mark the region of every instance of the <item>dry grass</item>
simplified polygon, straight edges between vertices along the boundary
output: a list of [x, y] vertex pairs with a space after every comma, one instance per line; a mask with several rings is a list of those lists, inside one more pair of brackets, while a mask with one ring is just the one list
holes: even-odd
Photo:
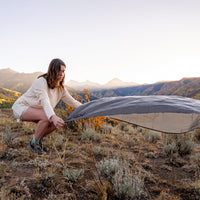
[[[79, 129], [75, 131], [67, 127], [55, 132], [43, 140], [45, 144], [49, 149], [48, 153], [41, 156], [38, 156], [27, 149], [28, 142], [34, 133], [35, 123], [16, 122], [12, 115], [11, 110], [1, 111], [0, 130], [0, 197], [2, 200], [7, 199], [45, 199], [49, 200], [58, 199], [75, 199], [79, 200], [90, 199], [107, 200], [118, 199], [149, 199], [162, 200], [200, 199], [200, 159], [199, 130], [179, 136], [152, 132], [140, 127], [134, 127], [129, 124], [124, 123], [113, 126], [104, 125], [104, 129], [100, 132], [88, 129], [86, 130]], [[114, 159], [117, 165], [114, 171], [111, 169]], [[171, 145], [175, 145], [175, 150], [170, 152]]]

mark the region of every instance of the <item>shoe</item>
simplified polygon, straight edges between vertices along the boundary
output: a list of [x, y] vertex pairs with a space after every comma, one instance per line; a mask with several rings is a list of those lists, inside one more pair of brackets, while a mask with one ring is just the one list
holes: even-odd
[[35, 144], [31, 144], [31, 140], [28, 146], [28, 149], [35, 153], [39, 154], [37, 155], [42, 155], [43, 153], [42, 149], [39, 144], [33, 143]]
[[44, 145], [42, 142], [42, 140], [39, 140], [39, 144], [41, 148], [44, 152], [48, 152], [49, 150], [49, 148], [45, 146]]

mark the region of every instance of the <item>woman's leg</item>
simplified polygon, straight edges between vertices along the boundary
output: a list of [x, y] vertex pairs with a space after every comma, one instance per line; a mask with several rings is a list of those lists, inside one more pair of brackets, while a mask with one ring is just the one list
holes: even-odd
[[41, 108], [29, 107], [24, 113], [22, 116], [22, 121], [27, 121], [36, 122], [37, 124], [35, 132], [35, 139], [38, 140], [48, 134], [55, 130], [56, 128], [52, 122], [49, 122], [49, 121], [43, 109]]

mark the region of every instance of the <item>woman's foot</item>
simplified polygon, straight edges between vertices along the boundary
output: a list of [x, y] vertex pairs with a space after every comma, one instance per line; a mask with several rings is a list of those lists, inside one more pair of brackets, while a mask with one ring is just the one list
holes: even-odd
[[49, 148], [45, 146], [44, 145], [42, 141], [42, 139], [40, 139], [39, 142], [40, 148], [41, 146], [42, 151], [47, 152], [49, 151]]
[[28, 149], [35, 153], [39, 154], [37, 155], [42, 155], [43, 153], [42, 149], [39, 143], [32, 143], [32, 142], [31, 140], [28, 146]]

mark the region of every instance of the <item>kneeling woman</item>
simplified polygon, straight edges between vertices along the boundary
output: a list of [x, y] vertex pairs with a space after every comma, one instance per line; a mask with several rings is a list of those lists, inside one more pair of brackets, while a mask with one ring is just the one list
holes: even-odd
[[82, 104], [76, 100], [69, 94], [67, 90], [64, 86], [65, 74], [66, 65], [62, 60], [58, 59], [53, 59], [49, 65], [48, 72], [38, 77], [34, 82], [27, 92], [22, 95], [13, 105], [12, 109], [13, 109], [14, 116], [18, 119], [23, 121], [36, 122], [37, 124], [34, 136], [31, 140], [29, 145], [29, 149], [36, 153], [40, 155], [47, 149], [43, 147], [42, 142], [43, 137], [44, 137], [56, 129], [60, 129], [64, 125], [64, 121], [56, 115], [53, 109], [57, 105], [60, 100], [63, 100], [64, 102], [72, 107], [76, 108]]

